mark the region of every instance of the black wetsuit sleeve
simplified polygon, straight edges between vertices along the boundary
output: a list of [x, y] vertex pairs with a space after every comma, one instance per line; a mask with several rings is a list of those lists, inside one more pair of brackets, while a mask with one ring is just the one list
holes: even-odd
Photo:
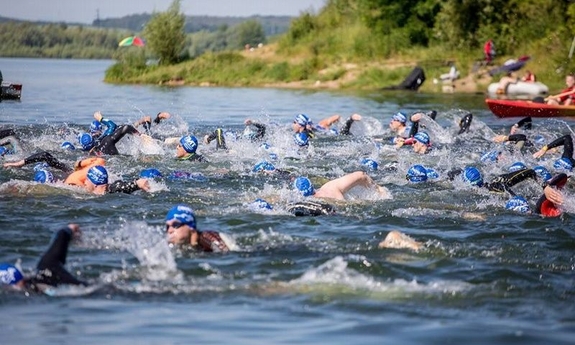
[[567, 134], [563, 136], [554, 140], [549, 144], [547, 145], [547, 149], [550, 149], [561, 146], [564, 146], [564, 149], [562, 157], [567, 157], [572, 159], [573, 153], [573, 143], [572, 138], [570, 134]]
[[53, 156], [49, 153], [45, 151], [38, 153], [34, 154], [28, 157], [24, 160], [25, 165], [35, 163], [42, 162], [46, 162], [50, 166], [61, 170], [65, 172], [69, 172], [73, 170], [63, 163], [59, 161]]
[[523, 127], [525, 129], [531, 129], [532, 127], [532, 118], [530, 117], [525, 117], [516, 123], [515, 126], [517, 126], [519, 128]]
[[149, 135], [151, 135], [151, 122], [147, 121], [145, 121], [142, 125], [146, 134]]
[[72, 238], [72, 231], [68, 228], [63, 228], [57, 232], [50, 246], [42, 256], [37, 266], [38, 273], [36, 277], [36, 282], [54, 286], [61, 284], [86, 285], [88, 284], [76, 278], [64, 268], [68, 251], [69, 244]]
[[260, 123], [256, 123], [252, 122], [251, 124], [257, 129], [257, 132], [255, 136], [256, 139], [260, 139], [264, 137], [266, 132], [266, 126]]
[[522, 134], [513, 134], [508, 136], [508, 141], [513, 142], [515, 142], [526, 141], [527, 139], [526, 135]]
[[115, 145], [120, 140], [127, 134], [139, 134], [139, 132], [136, 128], [131, 125], [122, 125], [117, 127], [115, 131], [110, 135], [103, 138], [97, 145], [96, 150], [104, 154], [113, 155], [118, 155], [119, 153]]
[[353, 124], [354, 121], [351, 117], [347, 119], [340, 131], [340, 134], [343, 135], [351, 135], [350, 130], [352, 124]]
[[135, 181], [129, 181], [131, 182], [119, 180], [107, 185], [107, 192], [110, 193], [123, 193], [130, 194], [140, 189]]
[[160, 124], [160, 123], [162, 119], [160, 118], [160, 114], [162, 113], [158, 113], [156, 117], [153, 121], [155, 124]]
[[516, 194], [511, 190], [511, 187], [529, 178], [535, 180], [537, 179], [537, 175], [533, 169], [523, 169], [518, 171], [508, 173], [500, 175], [496, 177], [488, 184], [485, 185], [490, 191], [495, 192], [507, 192], [513, 196]]
[[4, 130], [0, 130], [0, 139], [10, 136], [12, 136], [16, 137], [16, 134], [14, 130], [12, 129], [2, 129]]
[[318, 202], [310, 201], [301, 201], [303, 202], [298, 202], [288, 205], [287, 211], [298, 217], [305, 216], [311, 216], [330, 215], [335, 213], [336, 211], [332, 205]]
[[411, 138], [415, 136], [415, 134], [417, 134], [419, 127], [419, 121], [417, 122], [412, 122], [411, 128], [408, 137]]

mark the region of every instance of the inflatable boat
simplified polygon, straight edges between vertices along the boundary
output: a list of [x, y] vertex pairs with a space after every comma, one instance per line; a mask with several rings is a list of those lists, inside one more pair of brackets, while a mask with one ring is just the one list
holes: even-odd
[[520, 81], [518, 82], [509, 84], [507, 88], [507, 92], [503, 94], [497, 92], [499, 87], [499, 83], [491, 83], [488, 87], [488, 93], [489, 97], [493, 98], [497, 98], [499, 96], [505, 96], [509, 98], [522, 99], [531, 99], [540, 96], [544, 97], [548, 95], [549, 91], [548, 87], [544, 84], [540, 82], [526, 82]]

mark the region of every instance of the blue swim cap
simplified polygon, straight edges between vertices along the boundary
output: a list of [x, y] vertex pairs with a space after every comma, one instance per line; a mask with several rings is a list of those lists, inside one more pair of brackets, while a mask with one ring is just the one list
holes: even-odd
[[83, 134], [79, 136], [79, 141], [84, 151], [88, 151], [92, 149], [93, 148], [95, 143], [93, 138], [90, 134], [86, 133]]
[[96, 120], [93, 120], [90, 126], [90, 133], [92, 133], [93, 134], [101, 131], [102, 127], [100, 122]]
[[415, 165], [411, 167], [410, 167], [407, 172], [406, 177], [407, 180], [413, 183], [425, 182], [428, 178], [427, 174], [427, 170], [424, 166], [420, 165]]
[[508, 200], [505, 206], [506, 209], [522, 213], [526, 213], [530, 212], [530, 207], [527, 201], [521, 196], [515, 196]]
[[551, 173], [548, 170], [548, 169], [542, 166], [537, 166], [533, 168], [533, 169], [538, 176], [544, 180], [542, 181], [547, 181], [551, 179], [552, 177]]
[[554, 168], [560, 170], [562, 169], [570, 171], [574, 168], [570, 159], [566, 157], [561, 157], [560, 159], [556, 160], [554, 164]]
[[180, 143], [184, 149], [187, 153], [195, 153], [197, 149], [198, 145], [198, 142], [196, 137], [192, 135], [186, 135], [188, 136], [184, 136], [180, 139]]
[[140, 177], [143, 178], [151, 178], [149, 179], [159, 178], [163, 177], [162, 173], [158, 170], [154, 168], [147, 168], [149, 169], [145, 169], [140, 172]]
[[8, 264], [0, 264], [0, 282], [1, 284], [12, 285], [16, 284], [24, 278], [22, 274], [14, 265]]
[[378, 163], [374, 160], [370, 158], [363, 158], [360, 162], [361, 164], [365, 166], [369, 169], [374, 171], [378, 170]]
[[462, 175], [463, 180], [471, 185], [481, 187], [483, 184], [483, 180], [481, 174], [477, 168], [473, 167], [466, 167]]
[[263, 161], [258, 163], [253, 167], [252, 172], [257, 172], [265, 170], [266, 171], [271, 171], [275, 170], [275, 166], [273, 164], [266, 161]]
[[306, 125], [310, 124], [310, 120], [308, 116], [304, 114], [298, 114], [295, 118], [294, 122], [303, 127], [308, 126]]
[[34, 177], [34, 181], [36, 182], [43, 183], [53, 183], [54, 179], [53, 175], [50, 171], [46, 170], [37, 170], [35, 173]]
[[167, 214], [165, 220], [166, 222], [174, 220], [178, 221], [183, 224], [187, 225], [195, 229], [196, 227], [196, 221], [195, 216], [193, 210], [189, 207], [185, 205], [177, 205], [170, 209]]
[[260, 198], [259, 198], [252, 202], [251, 205], [252, 207], [258, 209], [272, 210], [273, 208], [268, 202]]
[[525, 169], [527, 168], [525, 164], [521, 162], [516, 162], [509, 166], [508, 171], [510, 172], [514, 172]]
[[407, 117], [404, 113], [400, 112], [397, 112], [392, 116], [392, 120], [395, 120], [405, 124], [407, 121]]
[[98, 186], [103, 185], [108, 183], [108, 175], [107, 171], [104, 166], [98, 165], [90, 168], [87, 173], [87, 177], [94, 185]]
[[545, 144], [546, 140], [542, 135], [536, 135], [534, 138], [535, 143], [540, 144]]
[[35, 171], [45, 170], [49, 168], [49, 165], [45, 162], [38, 162], [33, 168], [34, 172]]
[[303, 132], [299, 132], [301, 133], [296, 133], [294, 136], [294, 140], [297, 145], [301, 147], [308, 146], [309, 144], [309, 138], [307, 134]]
[[339, 134], [338, 130], [334, 128], [332, 128], [329, 130], [330, 134], [337, 135]]
[[428, 178], [433, 179], [439, 178], [439, 175], [434, 169], [430, 168], [426, 168], [426, 173]]
[[66, 141], [61, 144], [61, 146], [62, 148], [71, 150], [75, 150], [75, 147], [71, 142], [67, 141]]
[[495, 150], [494, 150], [484, 154], [480, 159], [483, 162], [494, 162], [498, 160], [499, 154], [502, 152]]
[[414, 139], [421, 143], [425, 145], [429, 145], [430, 141], [430, 139], [429, 135], [425, 132], [419, 132], [415, 134]]
[[294, 184], [295, 188], [299, 190], [303, 195], [304, 196], [308, 196], [313, 195], [315, 191], [311, 182], [307, 177], [298, 177], [294, 182]]
[[4, 146], [0, 146], [0, 156], [3, 156], [8, 153], [8, 148], [7, 150]]

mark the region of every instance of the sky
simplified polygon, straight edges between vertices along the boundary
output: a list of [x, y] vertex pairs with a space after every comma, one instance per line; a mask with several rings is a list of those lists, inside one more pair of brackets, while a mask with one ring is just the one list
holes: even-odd
[[[166, 11], [173, 0], [40, 0], [0, 0], [0, 16], [18, 19], [92, 24], [99, 14], [100, 19], [121, 17], [126, 15]], [[254, 15], [280, 15], [297, 16], [303, 11], [311, 10], [316, 11], [321, 9], [327, 0], [181, 0], [181, 11], [187, 15], [233, 16], [244, 17]]]

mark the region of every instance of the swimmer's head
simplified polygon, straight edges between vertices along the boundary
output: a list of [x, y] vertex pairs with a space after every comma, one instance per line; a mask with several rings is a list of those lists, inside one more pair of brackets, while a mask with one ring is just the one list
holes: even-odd
[[196, 221], [195, 216], [193, 210], [189, 207], [185, 205], [177, 205], [170, 209], [167, 214], [165, 220], [167, 222], [172, 221], [176, 221], [182, 225], [187, 225], [195, 229], [196, 227]]
[[305, 147], [309, 145], [309, 138], [307, 134], [303, 132], [299, 132], [301, 133], [296, 133], [294, 136], [294, 140], [297, 145], [301, 147]]
[[183, 136], [180, 140], [179, 143], [187, 153], [195, 153], [197, 149], [198, 145], [198, 141], [196, 137], [192, 135], [185, 135], [187, 136]]
[[53, 175], [50, 171], [41, 169], [43, 170], [37, 170], [34, 175], [34, 180], [35, 182], [44, 183], [53, 183], [54, 179]]
[[258, 163], [253, 167], [252, 172], [269, 171], [273, 171], [275, 170], [275, 166], [271, 163], [266, 161], [263, 161]]
[[303, 127], [305, 127], [310, 124], [311, 121], [310, 120], [308, 116], [304, 114], [299, 114], [295, 117], [294, 122], [295, 123]]
[[143, 169], [140, 173], [140, 177], [143, 178], [153, 179], [156, 178], [161, 178], [163, 177], [162, 173], [158, 170], [154, 168], [146, 168], [148, 169]]
[[480, 158], [481, 162], [487, 163], [490, 162], [496, 162], [499, 158], [499, 154], [500, 156], [501, 152], [497, 150], [493, 150], [486, 153]]
[[403, 124], [405, 124], [407, 121], [407, 116], [402, 112], [396, 112], [392, 117], [392, 121], [397, 121]]
[[417, 132], [419, 133], [415, 134], [414, 139], [422, 144], [427, 145], [427, 147], [430, 143], [430, 139], [429, 135], [425, 132]]
[[570, 159], [566, 157], [562, 157], [555, 161], [554, 166], [555, 169], [562, 170], [572, 171], [573, 167], [572, 163]]
[[521, 213], [529, 213], [531, 210], [529, 205], [527, 201], [521, 196], [515, 196], [508, 200], [505, 206], [506, 209]]
[[90, 182], [97, 186], [108, 184], [108, 175], [107, 171], [104, 166], [98, 165], [90, 168], [87, 173], [87, 177]]
[[514, 172], [525, 169], [527, 168], [525, 164], [521, 162], [516, 162], [509, 166], [508, 171], [510, 172]]
[[378, 163], [374, 160], [370, 158], [364, 158], [359, 162], [363, 165], [366, 166], [369, 170], [376, 171], [378, 170]]
[[66, 141], [62, 143], [61, 146], [64, 149], [71, 150], [75, 150], [75, 146], [70, 142], [68, 141]]
[[297, 189], [301, 192], [303, 196], [309, 196], [314, 195], [315, 191], [311, 182], [307, 177], [303, 177], [299, 176], [294, 182], [294, 185], [296, 189]]
[[483, 181], [482, 176], [478, 169], [474, 167], [466, 167], [463, 172], [462, 176], [463, 180], [471, 185], [480, 187], [483, 185]]
[[547, 181], [551, 179], [552, 177], [552, 176], [548, 169], [542, 166], [537, 166], [533, 168], [533, 169], [538, 176], [544, 181]]
[[24, 278], [21, 272], [14, 265], [8, 264], [0, 264], [0, 284], [10, 285], [14, 285], [21, 281]]
[[99, 121], [95, 120], [91, 122], [90, 129], [90, 133], [94, 134], [97, 133], [101, 132], [102, 128], [101, 124]]
[[270, 210], [274, 209], [273, 208], [268, 202], [263, 199], [259, 198], [258, 198], [250, 204], [251, 207], [255, 209]]
[[434, 169], [428, 168], [418, 164], [419, 165], [414, 165], [408, 169], [406, 176], [407, 180], [413, 183], [425, 182], [429, 179], [435, 179], [439, 177], [439, 175]]
[[94, 147], [95, 143], [93, 137], [88, 133], [84, 133], [79, 136], [79, 141], [84, 151], [88, 151], [92, 149]]

